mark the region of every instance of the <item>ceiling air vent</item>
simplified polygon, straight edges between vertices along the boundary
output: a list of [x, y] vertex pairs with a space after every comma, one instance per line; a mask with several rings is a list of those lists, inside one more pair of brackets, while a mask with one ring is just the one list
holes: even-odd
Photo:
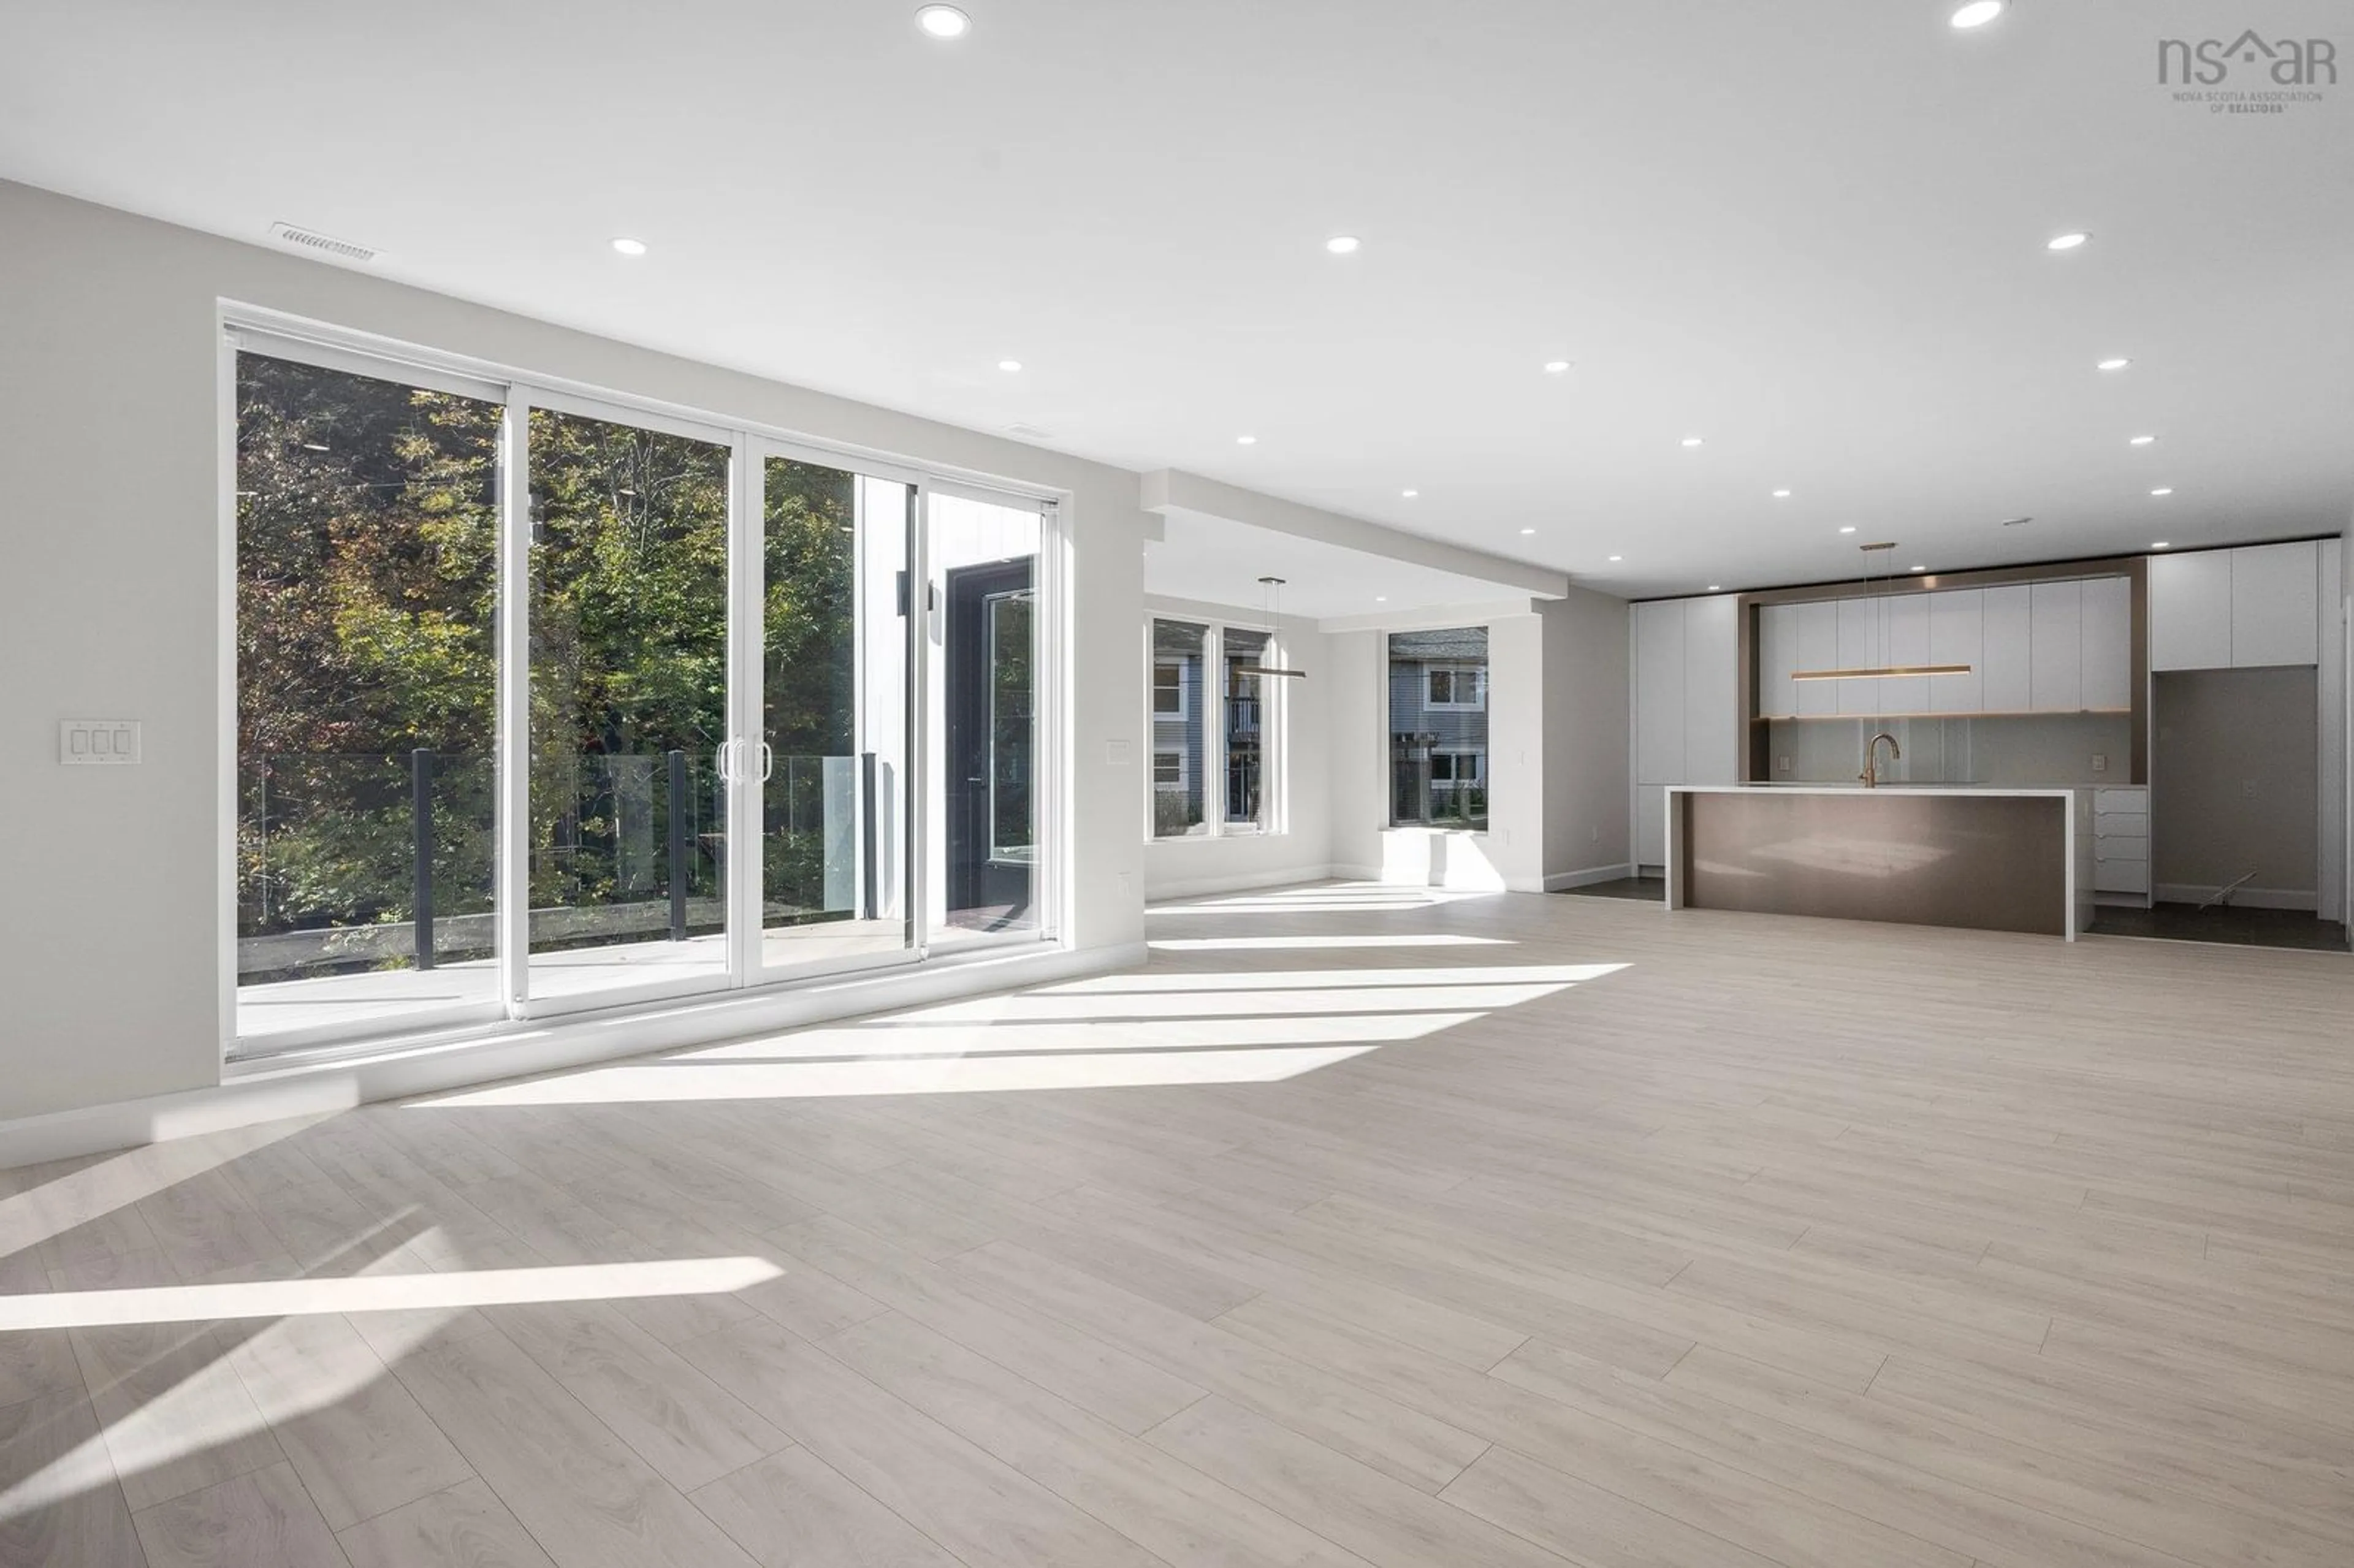
[[270, 237], [282, 243], [359, 262], [372, 262], [378, 254], [375, 249], [281, 222], [271, 224]]
[[1040, 441], [1053, 440], [1053, 432], [1025, 422], [1016, 422], [1006, 427], [1008, 433], [1027, 440]]
[[2031, 524], [2033, 520], [2031, 516], [2018, 516], [2003, 520], [2000, 525], [2007, 528], [2021, 526]]

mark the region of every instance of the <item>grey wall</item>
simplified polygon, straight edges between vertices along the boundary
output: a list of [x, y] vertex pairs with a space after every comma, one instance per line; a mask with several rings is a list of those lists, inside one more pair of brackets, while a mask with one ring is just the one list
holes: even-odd
[[2252, 888], [2309, 895], [2314, 891], [2317, 848], [2317, 694], [2315, 670], [2302, 667], [2163, 673], [2155, 677], [2151, 844], [2153, 882], [2162, 886], [2214, 889], [2253, 870]]
[[[938, 464], [1067, 490], [1072, 495], [1074, 867], [1068, 932], [1082, 947], [1136, 942], [1142, 933], [1137, 767], [1108, 764], [1108, 739], [1143, 751], [1138, 660], [1143, 527], [1135, 474], [628, 345], [0, 181], [0, 810], [5, 810], [9, 896], [0, 902], [0, 973], [7, 1020], [0, 1044], [0, 1119], [217, 1083], [222, 1056], [219, 955], [223, 938], [217, 796], [222, 715], [217, 668], [225, 629], [217, 595], [217, 302], [226, 298], [547, 375]], [[144, 724], [144, 765], [119, 769], [59, 767], [57, 722], [68, 717], [138, 719]]]
[[1545, 824], [1543, 870], [1548, 878], [1624, 865], [1632, 858], [1626, 782], [1629, 777], [1630, 607], [1624, 600], [1575, 588], [1564, 599], [1539, 604], [1543, 627]]

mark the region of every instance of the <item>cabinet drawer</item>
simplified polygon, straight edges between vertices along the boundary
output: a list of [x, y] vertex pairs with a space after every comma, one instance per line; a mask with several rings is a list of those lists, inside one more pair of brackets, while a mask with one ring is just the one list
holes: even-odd
[[2147, 861], [2140, 860], [2104, 861], [2096, 863], [2094, 885], [2095, 892], [2112, 892], [2147, 894], [2149, 886]]
[[2105, 866], [2111, 863], [2135, 863], [2147, 864], [2148, 858], [2146, 840], [2129, 839], [2121, 841], [2097, 840], [2094, 857], [2096, 863]]
[[2094, 832], [2096, 839], [2125, 838], [2147, 839], [2148, 817], [2141, 814], [2118, 812], [2096, 816], [2094, 820]]
[[2147, 809], [2147, 791], [2146, 788], [2101, 788], [2094, 790], [2095, 811], [2122, 810], [2146, 812]]

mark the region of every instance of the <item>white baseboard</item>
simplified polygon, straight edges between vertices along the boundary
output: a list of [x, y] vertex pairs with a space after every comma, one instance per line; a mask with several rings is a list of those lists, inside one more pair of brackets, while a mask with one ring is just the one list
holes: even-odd
[[[2318, 907], [2317, 894], [2313, 890], [2266, 889], [2251, 886], [2233, 891], [2228, 902], [2231, 906], [2254, 908], [2314, 911]], [[2213, 885], [2156, 885], [2155, 896], [2158, 902], [2200, 904], [2218, 891]]]
[[1543, 880], [1545, 892], [1555, 892], [1627, 878], [1636, 874], [1634, 867], [1624, 863], [1549, 874]]
[[234, 1065], [219, 1086], [0, 1122], [0, 1169], [98, 1153], [298, 1116], [326, 1114], [370, 1102], [455, 1089], [504, 1079], [1025, 986], [1142, 967], [1150, 950], [1140, 942], [1101, 948], [973, 956], [833, 982], [665, 1003], [558, 1020], [510, 1023], [460, 1038], [441, 1037], [369, 1055], [291, 1065]]
[[1148, 883], [1146, 895], [1148, 904], [1277, 887], [1310, 885], [1353, 875], [1351, 872], [1325, 864], [1312, 864], [1290, 868], [1162, 883]]

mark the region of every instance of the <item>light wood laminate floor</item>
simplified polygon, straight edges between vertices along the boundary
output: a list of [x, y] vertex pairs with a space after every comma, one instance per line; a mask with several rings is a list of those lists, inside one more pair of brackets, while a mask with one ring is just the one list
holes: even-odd
[[476, 1568], [2341, 1568], [2354, 1561], [2354, 964], [2344, 957], [1827, 924], [1539, 895], [1456, 898], [1331, 885], [1156, 910], [1149, 969], [14, 1172], [0, 1187], [0, 1565]]

